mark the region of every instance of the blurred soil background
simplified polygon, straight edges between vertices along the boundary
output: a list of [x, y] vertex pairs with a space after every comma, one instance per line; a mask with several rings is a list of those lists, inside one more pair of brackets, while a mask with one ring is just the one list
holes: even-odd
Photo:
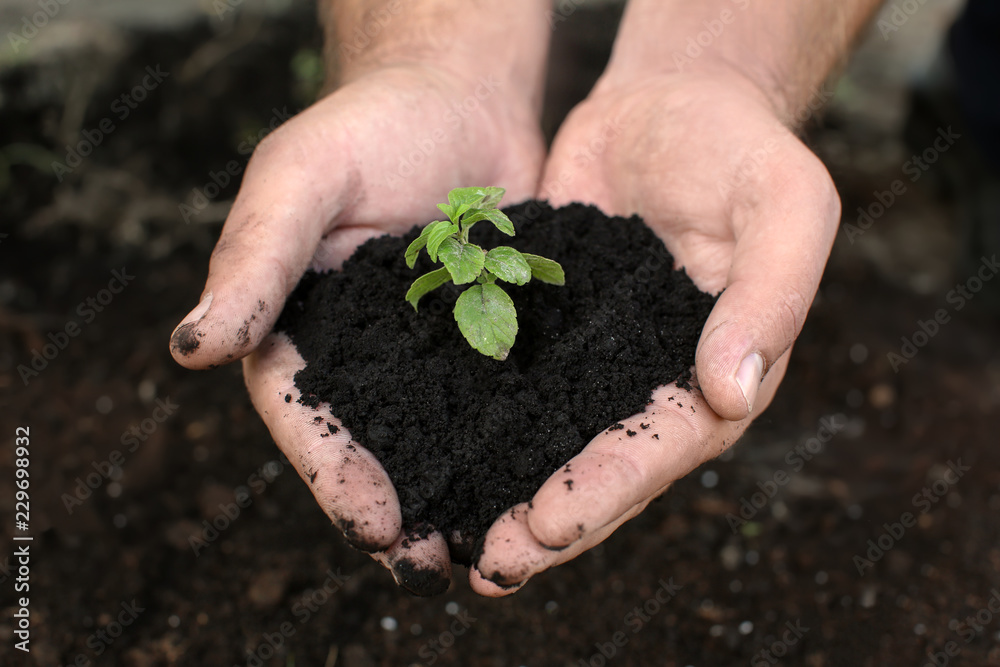
[[[247, 161], [246, 149], [278, 118], [308, 106], [321, 84], [320, 37], [311, 3], [293, 1], [69, 2], [17, 51], [6, 36], [0, 46], [0, 417], [4, 442], [0, 466], [0, 663], [12, 665], [243, 665], [349, 667], [428, 665], [564, 667], [594, 665], [718, 666], [764, 664], [764, 651], [788, 666], [921, 665], [952, 641], [961, 652], [946, 664], [1000, 664], [1000, 618], [979, 613], [980, 631], [964, 632], [964, 619], [984, 610], [1000, 579], [1000, 478], [996, 415], [1000, 404], [997, 303], [1000, 281], [990, 282], [960, 311], [947, 301], [949, 291], [975, 274], [960, 259], [980, 159], [956, 109], [912, 101], [944, 98], [937, 48], [961, 3], [931, 0], [886, 39], [875, 26], [805, 136], [833, 173], [844, 202], [844, 221], [824, 281], [775, 403], [733, 450], [690, 475], [597, 549], [535, 579], [510, 599], [486, 600], [469, 592], [461, 567], [448, 594], [420, 600], [397, 588], [386, 571], [346, 545], [279, 454], [245, 394], [238, 364], [199, 374], [177, 367], [168, 354], [167, 337], [201, 292], [209, 254], [240, 180], [212, 189], [212, 175]], [[601, 70], [620, 9], [612, 4], [564, 4], [555, 32], [545, 126], [550, 132]], [[13, 650], [14, 427], [31, 427], [31, 656]], [[846, 230], [902, 173], [903, 163], [932, 144], [937, 128], [951, 125], [964, 136], [857, 238]], [[17, 369], [71, 321], [81, 331], [26, 385]], [[887, 358], [943, 307], [951, 317], [896, 373]], [[115, 128], [68, 172], [55, 174], [51, 165], [107, 120]], [[855, 560], [909, 511], [916, 521], [860, 574]], [[1, 35], [21, 30], [38, 3], [6, 0], [0, 7]], [[832, 414], [844, 427], [809, 459], [794, 459]], [[134, 279], [99, 310], [79, 305], [101, 293], [122, 267]], [[169, 73], [123, 116], [122, 97], [149, 76], [147, 67]], [[116, 449], [125, 457], [93, 491], [80, 486]], [[236, 497], [251, 499], [235, 519], [219, 521]], [[142, 436], [131, 453], [121, 440], [135, 426]], [[114, 626], [124, 606], [135, 605], [119, 635]], [[742, 509], [750, 518], [733, 529], [728, 518]], [[959, 462], [970, 469], [957, 479], [947, 471]], [[669, 600], [658, 590], [670, 583], [681, 586]], [[212, 520], [229, 527], [206, 534]]]

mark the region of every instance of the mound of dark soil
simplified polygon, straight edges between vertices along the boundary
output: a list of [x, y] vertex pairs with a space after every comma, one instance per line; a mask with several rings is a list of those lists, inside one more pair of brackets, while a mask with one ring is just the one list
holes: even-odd
[[413, 280], [434, 267], [424, 252], [415, 270], [406, 268], [403, 251], [418, 232], [416, 228], [405, 238], [383, 236], [363, 244], [339, 272], [306, 275], [290, 299], [276, 328], [287, 332], [308, 364], [294, 379], [307, 405], [327, 401], [357, 442], [372, 451], [383, 464], [398, 491], [405, 525], [428, 524], [448, 534], [455, 529], [477, 540], [506, 508], [530, 499], [548, 476], [581, 450], [601, 430], [644, 409], [654, 387], [677, 380], [683, 387], [690, 376], [698, 337], [716, 298], [698, 290], [683, 270], [673, 271], [674, 260], [663, 244], [640, 219], [609, 218], [592, 206], [572, 205], [555, 211], [544, 203], [530, 202], [506, 209], [519, 233], [513, 240], [482, 222], [472, 237], [485, 248], [506, 244], [559, 261], [566, 271], [566, 286], [558, 287], [534, 281], [522, 287], [504, 285], [518, 309], [519, 333], [508, 359], [501, 362], [479, 354], [462, 338], [451, 312], [461, 288], [449, 285], [425, 297], [416, 313], [403, 297]]

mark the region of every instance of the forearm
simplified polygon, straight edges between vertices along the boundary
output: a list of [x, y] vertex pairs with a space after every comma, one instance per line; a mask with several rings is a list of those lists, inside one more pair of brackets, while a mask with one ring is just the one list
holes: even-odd
[[540, 108], [550, 31], [546, 20], [547, 0], [327, 0], [320, 0], [320, 12], [326, 38], [327, 65], [337, 86], [374, 69], [418, 63], [434, 63], [463, 75], [492, 76], [511, 83], [518, 92], [525, 91]]
[[747, 78], [768, 97], [781, 118], [792, 119], [804, 107], [833, 69], [843, 62], [855, 38], [882, 0], [669, 0], [631, 0], [624, 15], [608, 70], [608, 80], [618, 83], [659, 73], [680, 72], [697, 73], [736, 72]]

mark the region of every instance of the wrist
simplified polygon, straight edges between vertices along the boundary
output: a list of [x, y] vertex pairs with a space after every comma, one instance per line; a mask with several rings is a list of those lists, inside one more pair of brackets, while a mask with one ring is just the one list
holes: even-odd
[[320, 13], [325, 35], [325, 56], [330, 90], [379, 70], [404, 67], [429, 67], [475, 85], [485, 80], [497, 82], [506, 102], [523, 99], [540, 112], [550, 30], [545, 18], [546, 0], [490, 0], [474, 3], [463, 0], [321, 0]]

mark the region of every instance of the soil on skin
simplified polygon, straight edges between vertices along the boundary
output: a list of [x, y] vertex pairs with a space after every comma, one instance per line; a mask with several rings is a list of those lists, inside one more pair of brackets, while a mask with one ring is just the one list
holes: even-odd
[[565, 287], [533, 281], [522, 287], [503, 284], [518, 310], [519, 334], [507, 360], [501, 362], [476, 352], [462, 337], [451, 311], [463, 287], [449, 285], [423, 298], [418, 313], [402, 298], [415, 278], [436, 267], [423, 252], [415, 270], [405, 266], [403, 251], [420, 230], [415, 228], [408, 236], [373, 239], [357, 250], [341, 271], [307, 275], [289, 300], [277, 328], [288, 333], [308, 365], [295, 376], [301, 402], [315, 407], [325, 400], [356, 441], [377, 455], [397, 489], [405, 525], [434, 527], [449, 536], [454, 531], [477, 541], [504, 510], [530, 499], [545, 480], [601, 431], [644, 409], [655, 387], [675, 381], [686, 387], [699, 336], [716, 298], [700, 291], [683, 270], [673, 270], [674, 258], [640, 218], [609, 218], [592, 206], [574, 205], [555, 210], [542, 202], [529, 202], [507, 209], [519, 233], [512, 239], [481, 223], [473, 232], [473, 241], [489, 248], [504, 244], [560, 261], [567, 275]]

